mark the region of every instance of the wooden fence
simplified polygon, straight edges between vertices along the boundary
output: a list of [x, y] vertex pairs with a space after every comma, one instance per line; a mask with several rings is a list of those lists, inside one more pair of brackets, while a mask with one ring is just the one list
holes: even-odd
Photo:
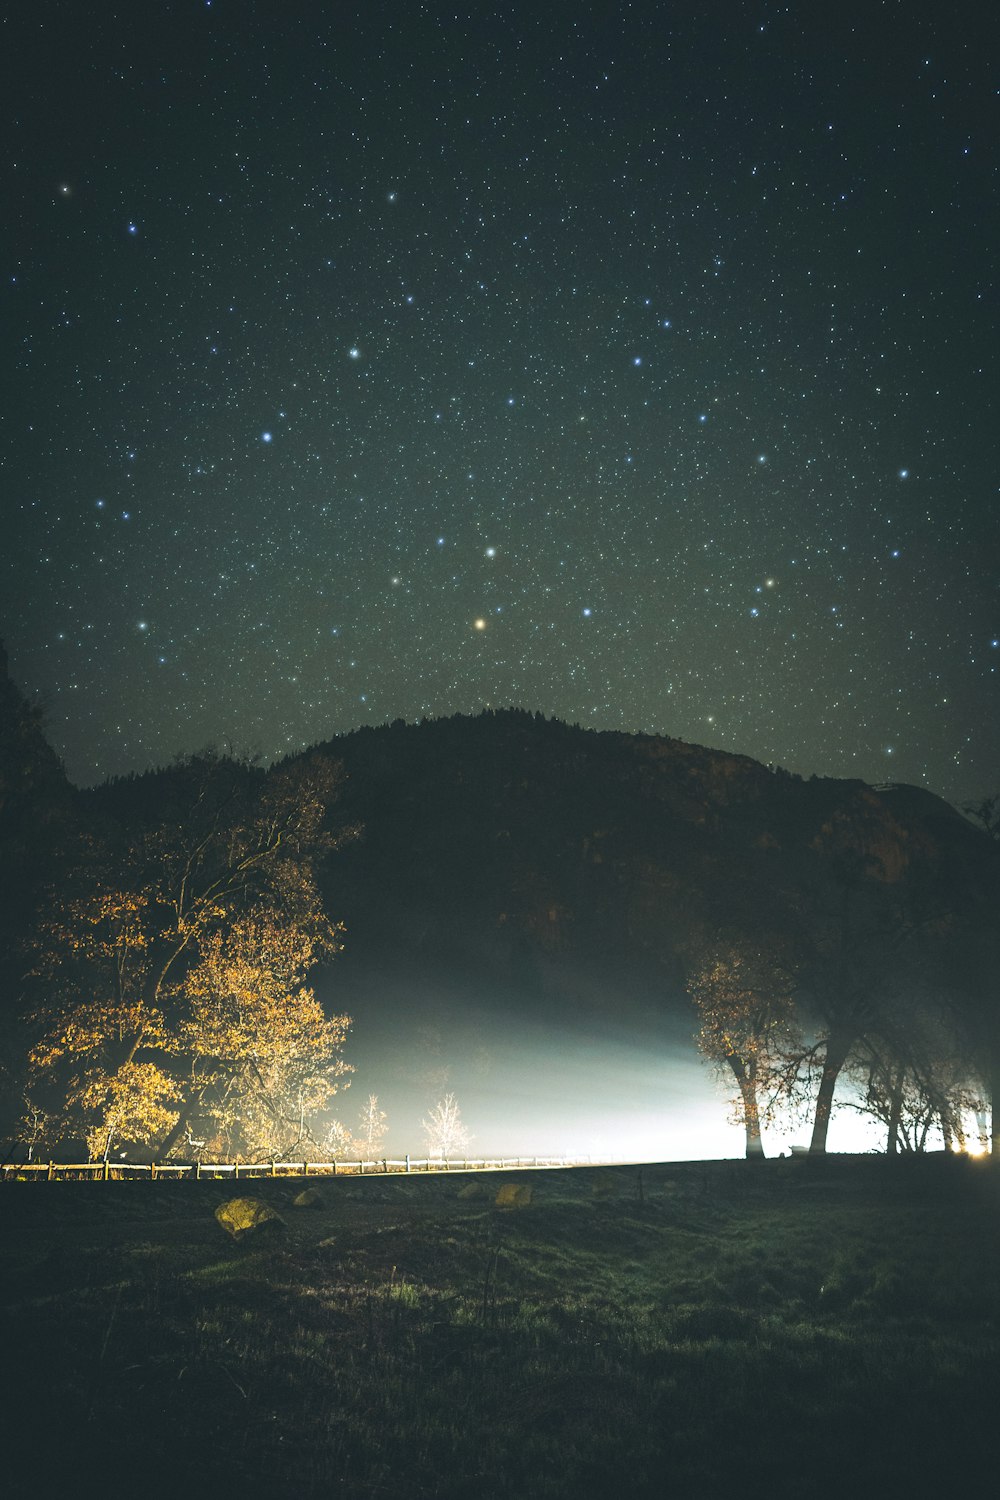
[[431, 1158], [406, 1158], [366, 1161], [230, 1163], [200, 1162], [133, 1163], [100, 1160], [82, 1163], [38, 1162], [0, 1164], [0, 1180], [104, 1180], [224, 1179], [240, 1180], [257, 1178], [384, 1175], [390, 1173], [551, 1169], [593, 1164], [590, 1157], [547, 1156], [449, 1159]]

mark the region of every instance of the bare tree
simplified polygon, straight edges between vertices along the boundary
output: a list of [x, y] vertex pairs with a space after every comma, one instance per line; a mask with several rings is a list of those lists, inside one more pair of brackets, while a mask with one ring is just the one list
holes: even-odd
[[466, 1151], [471, 1139], [461, 1120], [460, 1110], [453, 1094], [449, 1093], [433, 1107], [422, 1123], [430, 1156], [446, 1159], [462, 1154]]
[[357, 1139], [368, 1161], [380, 1158], [386, 1133], [387, 1114], [379, 1107], [378, 1095], [370, 1094], [360, 1114], [360, 1127]]

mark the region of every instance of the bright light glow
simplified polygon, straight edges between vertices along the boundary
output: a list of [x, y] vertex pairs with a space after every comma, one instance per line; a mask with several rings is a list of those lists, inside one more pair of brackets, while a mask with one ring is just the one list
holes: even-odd
[[477, 618], [474, 622], [474, 628], [478, 631], [482, 631], [486, 629], [487, 621], [483, 618]]

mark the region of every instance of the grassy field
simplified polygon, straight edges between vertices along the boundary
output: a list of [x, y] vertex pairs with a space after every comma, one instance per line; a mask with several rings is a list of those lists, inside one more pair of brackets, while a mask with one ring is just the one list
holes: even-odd
[[[993, 1386], [1000, 1350], [999, 1173], [966, 1160], [890, 1161], [872, 1157], [804, 1162], [680, 1164], [480, 1176], [341, 1179], [315, 1183], [319, 1206], [293, 1207], [301, 1181], [239, 1184], [278, 1210], [285, 1226], [234, 1243], [217, 1224], [213, 1210], [234, 1193], [222, 1183], [11, 1183], [0, 1186], [5, 1494], [12, 1497], [104, 1494], [109, 1485], [136, 1496], [411, 1497], [636, 1497], [931, 1496], [981, 1473], [1000, 1447]], [[530, 1186], [531, 1203], [507, 1210], [494, 1202], [503, 1181]]]

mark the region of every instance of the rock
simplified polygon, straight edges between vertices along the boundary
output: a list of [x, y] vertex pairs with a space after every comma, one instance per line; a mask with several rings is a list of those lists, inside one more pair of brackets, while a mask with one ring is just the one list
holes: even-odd
[[483, 1190], [480, 1184], [475, 1182], [469, 1182], [460, 1189], [457, 1195], [459, 1199], [470, 1199], [478, 1197], [482, 1195]]
[[292, 1201], [293, 1206], [299, 1208], [313, 1208], [322, 1206], [322, 1198], [315, 1188], [306, 1188], [299, 1192]]
[[216, 1208], [215, 1217], [220, 1224], [235, 1240], [240, 1240], [246, 1235], [263, 1230], [274, 1230], [284, 1227], [284, 1222], [274, 1209], [259, 1199], [246, 1197], [229, 1200]]
[[532, 1187], [526, 1184], [510, 1182], [501, 1185], [497, 1193], [495, 1201], [496, 1206], [513, 1209], [527, 1206], [531, 1203], [532, 1195]]

